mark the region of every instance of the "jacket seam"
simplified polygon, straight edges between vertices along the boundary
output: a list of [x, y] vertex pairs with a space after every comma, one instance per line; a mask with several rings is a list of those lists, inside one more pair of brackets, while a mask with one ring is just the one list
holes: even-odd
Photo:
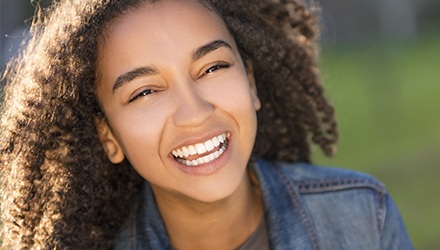
[[374, 195], [376, 202], [376, 206], [375, 206], [377, 218], [377, 229], [381, 235], [384, 227], [386, 210], [386, 189], [384, 185], [380, 183], [369, 180], [358, 178], [341, 178], [341, 179], [322, 181], [317, 181], [311, 180], [307, 181], [298, 181], [297, 183], [299, 192], [302, 194], [306, 194], [323, 193], [329, 192], [363, 188], [371, 189], [374, 191]]
[[386, 193], [385, 188], [382, 184], [368, 180], [357, 178], [341, 178], [341, 179], [318, 181], [313, 180], [307, 181], [308, 180], [302, 181], [297, 181], [298, 189], [301, 194], [318, 193], [326, 192], [339, 191], [348, 189], [365, 188], [369, 188], [381, 194]]
[[291, 181], [289, 181], [277, 168], [275, 172], [276, 173], [287, 188], [287, 192], [291, 199], [294, 206], [293, 206], [300, 216], [301, 221], [302, 223], [305, 227], [312, 244], [312, 249], [317, 250], [319, 250], [319, 240], [315, 229], [311, 220], [305, 210], [303, 206], [301, 201], [299, 199], [300, 196], [298, 191], [291, 185]]
[[384, 193], [379, 193], [381, 194], [377, 195], [377, 205], [378, 203], [376, 210], [377, 208], [378, 222], [378, 229], [381, 236], [384, 228], [386, 211], [387, 208], [386, 203], [386, 194]]

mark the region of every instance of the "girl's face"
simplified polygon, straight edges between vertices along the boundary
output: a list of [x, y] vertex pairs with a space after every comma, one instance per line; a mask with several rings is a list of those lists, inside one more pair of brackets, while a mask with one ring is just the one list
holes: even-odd
[[153, 4], [148, 4], [117, 19], [106, 29], [100, 48], [97, 68], [100, 78], [97, 91], [97, 95], [108, 120], [108, 124], [104, 122], [97, 124], [103, 146], [110, 160], [114, 163], [119, 163], [126, 157], [141, 176], [149, 181], [155, 191], [208, 202], [217, 200], [230, 196], [245, 180], [246, 166], [252, 150], [256, 133], [256, 112], [260, 107], [251, 72], [247, 72], [243, 65], [236, 45], [220, 17], [199, 3], [191, 0], [168, 0]]

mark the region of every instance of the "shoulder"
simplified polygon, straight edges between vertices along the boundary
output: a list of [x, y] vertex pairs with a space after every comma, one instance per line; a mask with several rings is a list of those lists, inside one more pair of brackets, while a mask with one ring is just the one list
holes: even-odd
[[357, 171], [350, 170], [332, 167], [324, 167], [306, 163], [269, 162], [260, 160], [257, 163], [261, 176], [268, 185], [269, 189], [280, 190], [298, 194], [302, 202], [314, 216], [323, 216], [324, 221], [326, 216], [338, 214], [346, 218], [369, 214], [370, 216], [375, 218], [379, 231], [383, 228], [386, 210], [386, 202], [388, 194], [384, 185], [374, 177]]
[[[396, 206], [389, 195], [384, 185], [374, 177], [360, 172], [332, 167], [322, 167], [307, 163], [297, 163], [271, 162], [263, 160], [256, 160], [255, 169], [262, 186], [263, 195], [266, 195], [266, 201], [281, 214], [289, 214], [293, 210], [298, 210], [301, 218], [308, 227], [311, 238], [317, 238], [324, 249], [412, 249], [410, 241]], [[287, 203], [280, 209], [279, 203]], [[293, 202], [283, 202], [289, 199]], [[287, 216], [283, 221], [287, 220]]]
[[279, 197], [281, 193], [288, 193], [285, 198], [296, 199], [296, 206], [302, 206], [313, 222], [317, 231], [335, 232], [334, 228], [344, 231], [352, 226], [351, 223], [358, 223], [363, 226], [367, 225], [369, 226], [362, 229], [366, 232], [376, 231], [380, 233], [384, 226], [386, 211], [387, 196], [388, 196], [385, 186], [375, 178], [369, 175], [355, 171], [331, 167], [323, 167], [314, 165], [307, 163], [295, 163], [271, 162], [259, 160], [256, 167], [258, 173], [261, 181], [271, 194]]
[[260, 170], [269, 174], [273, 174], [287, 182], [293, 183], [301, 194], [316, 193], [339, 191], [347, 189], [370, 189], [383, 195], [386, 195], [386, 189], [384, 185], [374, 177], [370, 175], [356, 171], [333, 167], [328, 167], [318, 166], [308, 163], [297, 163], [275, 162], [271, 162], [263, 160], [258, 160], [257, 165], [264, 169]]

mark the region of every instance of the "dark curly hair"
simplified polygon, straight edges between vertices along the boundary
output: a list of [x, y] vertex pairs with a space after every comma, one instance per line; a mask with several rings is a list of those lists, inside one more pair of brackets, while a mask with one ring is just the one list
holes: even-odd
[[[98, 53], [98, 45], [103, 30], [109, 22], [147, 2], [155, 2], [161, 0], [76, 0], [72, 1], [56, 1], [40, 15], [36, 16], [31, 27], [31, 39], [18, 57], [9, 63], [4, 75], [6, 83], [1, 120], [0, 139], [2, 242], [4, 248], [23, 249], [101, 249], [110, 248], [113, 238], [128, 215], [143, 180], [126, 160], [117, 167], [109, 162], [100, 143], [96, 127], [96, 120], [104, 118], [95, 94], [97, 78], [95, 69]], [[242, 56], [252, 63], [262, 108], [258, 113], [258, 133], [253, 155], [273, 161], [310, 161], [310, 140], [319, 145], [327, 155], [332, 155], [337, 138], [336, 126], [333, 109], [324, 97], [316, 66], [317, 49], [316, 44], [317, 31], [316, 9], [296, 0], [197, 0], [219, 14], [236, 40]]]

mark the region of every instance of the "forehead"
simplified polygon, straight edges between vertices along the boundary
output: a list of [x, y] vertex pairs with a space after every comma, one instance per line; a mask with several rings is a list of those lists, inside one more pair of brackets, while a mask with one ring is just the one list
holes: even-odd
[[[158, 28], [163, 29], [175, 28], [185, 26], [194, 26], [194, 24], [201, 24], [205, 23], [211, 25], [211, 28], [208, 28], [204, 31], [213, 31], [211, 30], [226, 31], [229, 35], [229, 33], [223, 20], [215, 10], [214, 7], [202, 0], [158, 0], [150, 2], [146, 2], [126, 12], [112, 21], [104, 28], [102, 40], [107, 40], [111, 36], [115, 36], [119, 32], [133, 28], [134, 23], [143, 23], [143, 30], [147, 32], [154, 32], [154, 29]], [[178, 24], [175, 23], [170, 26], [168, 24], [178, 20]]]
[[100, 42], [97, 73], [106, 75], [106, 78], [115, 78], [119, 74], [132, 68], [150, 64], [159, 65], [168, 65], [175, 62], [180, 58], [186, 57], [197, 48], [214, 40], [224, 40], [232, 46], [235, 53], [237, 53], [236, 45], [220, 16], [213, 10], [195, 0], [166, 0], [143, 4], [138, 8], [125, 13], [114, 20], [106, 29]]

